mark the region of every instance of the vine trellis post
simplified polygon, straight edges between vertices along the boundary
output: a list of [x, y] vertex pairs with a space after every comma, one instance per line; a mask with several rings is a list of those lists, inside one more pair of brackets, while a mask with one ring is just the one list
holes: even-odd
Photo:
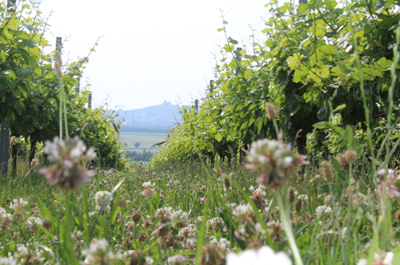
[[[9, 131], [10, 123], [10, 118], [7, 118], [7, 120], [6, 125], [0, 125], [0, 176], [5, 175], [7, 175], [8, 171], [9, 149], [9, 145], [10, 129]], [[12, 13], [16, 5], [16, 0], [8, 0], [7, 3], [7, 13]]]
[[9, 150], [9, 138], [10, 132], [9, 128], [10, 124], [10, 119], [7, 119], [7, 123], [6, 126], [2, 125], [0, 125], [0, 176], [7, 175], [8, 170]]
[[[241, 70], [240, 67], [241, 56], [240, 52], [242, 49], [241, 47], [237, 47], [235, 53], [236, 58], [235, 58], [237, 62], [238, 66], [235, 70], [235, 76], [238, 76]], [[231, 147], [232, 157], [233, 159], [234, 157], [236, 162], [237, 154], [237, 148], [235, 142], [232, 142]]]

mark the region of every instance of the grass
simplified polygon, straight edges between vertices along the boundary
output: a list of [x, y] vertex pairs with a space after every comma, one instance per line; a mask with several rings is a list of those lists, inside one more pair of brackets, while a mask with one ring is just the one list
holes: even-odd
[[[201, 250], [203, 244], [216, 244], [225, 257], [232, 249], [247, 249], [256, 244], [268, 245], [276, 251], [288, 251], [287, 232], [282, 227], [274, 228], [272, 221], [279, 224], [282, 217], [279, 212], [281, 206], [276, 198], [277, 193], [267, 189], [259, 188], [256, 181], [258, 172], [252, 172], [239, 165], [232, 167], [226, 164], [217, 164], [223, 175], [213, 172], [209, 166], [200, 163], [167, 165], [130, 164], [121, 172], [114, 170], [105, 171], [100, 169], [91, 182], [71, 193], [59, 191], [50, 185], [37, 170], [45, 165], [36, 166], [25, 180], [26, 171], [13, 178], [1, 178], [0, 183], [2, 190], [0, 204], [6, 212], [14, 217], [21, 212], [10, 208], [10, 201], [21, 198], [28, 203], [22, 208], [23, 220], [13, 220], [10, 225], [3, 225], [0, 241], [1, 246], [0, 255], [4, 257], [11, 253], [21, 258], [35, 259], [21, 252], [21, 244], [43, 252], [39, 258], [53, 262], [59, 261], [63, 264], [77, 264], [85, 259], [83, 252], [92, 243], [105, 238], [112, 252], [122, 254], [114, 264], [124, 264], [134, 258], [128, 253], [142, 248], [143, 255], [154, 260], [154, 264], [165, 264], [169, 257], [180, 254], [186, 257], [186, 264], [196, 264], [192, 261], [197, 254], [199, 260], [204, 254]], [[341, 174], [335, 174], [331, 183], [318, 176], [319, 169], [306, 167], [303, 175], [287, 175], [288, 185], [280, 191], [285, 207], [289, 212], [296, 244], [304, 264], [355, 264], [368, 254], [368, 248], [374, 235], [373, 225], [377, 216], [376, 207], [380, 202], [380, 196], [373, 189], [373, 179], [361, 177], [370, 173], [354, 169], [357, 176], [352, 184], [341, 185]], [[393, 216], [399, 209], [399, 205], [393, 205], [390, 214], [393, 218], [389, 227], [390, 232], [380, 251], [394, 251], [400, 259], [399, 248], [392, 244], [398, 240], [397, 228], [398, 222]], [[51, 228], [44, 228], [43, 224], [28, 224], [31, 216], [51, 223]], [[95, 200], [96, 192], [108, 191], [110, 202]], [[244, 214], [237, 214], [238, 205], [249, 205], [258, 211], [248, 211]], [[147, 198], [141, 192], [149, 188], [156, 194]], [[225, 188], [223, 179], [229, 172], [230, 186]], [[143, 187], [144, 182], [152, 182], [147, 188]], [[160, 226], [164, 226], [166, 231], [160, 232]], [[288, 186], [295, 196], [289, 195]], [[261, 222], [261, 228], [253, 229]], [[324, 258], [329, 263], [321, 263]]]

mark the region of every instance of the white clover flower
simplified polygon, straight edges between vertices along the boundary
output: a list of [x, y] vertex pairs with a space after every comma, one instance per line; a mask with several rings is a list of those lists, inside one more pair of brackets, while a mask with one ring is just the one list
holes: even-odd
[[121, 257], [120, 253], [116, 254], [112, 253], [111, 249], [108, 243], [105, 239], [101, 239], [97, 241], [90, 243], [90, 245], [89, 249], [82, 250], [82, 254], [86, 257], [84, 262], [82, 263], [85, 265], [92, 265], [99, 264], [99, 262], [102, 262], [102, 264], [111, 264], [115, 261], [119, 260]]
[[189, 249], [192, 250], [196, 248], [197, 240], [198, 239], [194, 238], [190, 237], [192, 238], [188, 238], [181, 243], [183, 248]]
[[4, 218], [6, 215], [6, 210], [4, 208], [0, 207], [0, 218]]
[[258, 182], [264, 186], [268, 186], [273, 190], [285, 185], [287, 181], [285, 177], [287, 174], [294, 173], [299, 170], [300, 166], [308, 164], [304, 155], [300, 155], [292, 150], [291, 146], [289, 144], [285, 144], [281, 141], [276, 140], [262, 139], [252, 143], [247, 159], [251, 164], [246, 165], [246, 167], [252, 170], [261, 169], [261, 174], [259, 175]]
[[149, 265], [154, 263], [154, 259], [150, 257], [145, 257], [145, 260], [148, 265], [149, 263]]
[[282, 252], [276, 253], [268, 246], [264, 246], [257, 250], [252, 249], [243, 251], [241, 253], [237, 254], [233, 252], [229, 253], [226, 258], [226, 265], [242, 265], [244, 264], [249, 265], [264, 265], [271, 264], [288, 265], [292, 265], [292, 262], [286, 254]]
[[25, 207], [28, 203], [28, 202], [24, 200], [21, 197], [18, 201], [18, 199], [14, 199], [13, 202], [10, 203], [10, 208], [15, 210], [16, 209], [22, 211], [23, 207]]
[[0, 265], [17, 265], [17, 260], [15, 259], [11, 256], [9, 257], [0, 257]]
[[181, 210], [178, 210], [173, 213], [171, 217], [173, 221], [184, 221], [188, 219], [188, 213], [185, 212]]
[[26, 222], [26, 226], [30, 228], [35, 227], [35, 225], [37, 225], [41, 226], [43, 223], [43, 222], [40, 218], [31, 216], [30, 218], [29, 216]]
[[147, 188], [153, 188], [154, 186], [154, 182], [153, 184], [150, 180], [149, 182], [144, 182], [142, 185], [142, 187]]
[[[393, 252], [387, 252], [386, 254], [382, 255], [375, 253], [373, 264], [386, 265], [392, 265], [394, 254]], [[367, 265], [368, 263], [367, 259], [360, 259], [357, 263], [357, 265]]]
[[245, 204], [247, 205], [240, 205], [236, 207], [233, 211], [233, 215], [237, 216], [238, 217], [247, 215], [251, 215], [255, 213], [254, 212], [252, 206], [249, 204]]
[[167, 262], [170, 265], [176, 265], [185, 263], [186, 260], [185, 260], [184, 256], [180, 255], [174, 255], [176, 256], [168, 257]]
[[215, 236], [212, 236], [210, 242], [211, 243], [217, 246], [218, 250], [219, 250], [224, 253], [228, 253], [230, 251], [228, 247], [230, 243], [230, 241], [228, 239], [220, 237], [219, 242]]
[[324, 205], [320, 206], [319, 205], [316, 209], [316, 213], [318, 218], [325, 214], [327, 214], [331, 212], [332, 212], [332, 208], [328, 206]]
[[100, 191], [96, 193], [94, 198], [96, 203], [96, 210], [100, 210], [103, 204], [105, 204], [105, 209], [110, 210], [110, 205], [109, 205], [112, 199], [111, 194], [110, 192], [106, 191]]

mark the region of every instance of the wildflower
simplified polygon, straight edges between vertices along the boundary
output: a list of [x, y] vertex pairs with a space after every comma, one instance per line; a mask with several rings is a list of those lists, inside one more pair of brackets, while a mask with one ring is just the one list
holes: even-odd
[[[400, 194], [394, 182], [396, 180], [400, 180], [400, 175], [398, 175], [395, 179], [395, 171], [391, 169], [389, 169], [388, 172], [386, 179], [386, 193], [387, 197], [392, 198], [400, 196]], [[380, 179], [377, 179], [378, 183], [380, 183], [378, 186], [378, 190], [381, 197], [383, 197], [383, 191], [384, 181]], [[378, 173], [380, 176], [384, 178], [386, 172], [385, 169], [381, 169]]]
[[82, 250], [82, 254], [86, 257], [83, 263], [84, 265], [107, 264], [111, 264], [115, 261], [119, 260], [121, 257], [120, 253], [114, 254], [113, 254], [110, 247], [108, 243], [105, 239], [101, 239], [97, 241], [95, 241], [90, 243], [89, 249]]
[[134, 210], [132, 214], [132, 220], [133, 222], [138, 223], [142, 218], [141, 212], [138, 210]]
[[253, 209], [250, 204], [245, 204], [247, 205], [240, 205], [236, 207], [233, 211], [233, 215], [237, 216], [238, 217], [246, 216], [250, 216], [254, 215], [254, 213]]
[[331, 167], [328, 161], [322, 161], [321, 165], [322, 169], [322, 173], [324, 177], [324, 180], [327, 181], [327, 182], [332, 180], [333, 178], [332, 168]]
[[296, 192], [294, 188], [292, 187], [290, 187], [289, 190], [288, 194], [288, 198], [291, 203], [294, 202], [295, 198], [295, 194]]
[[353, 164], [355, 161], [357, 157], [357, 153], [355, 151], [351, 150], [347, 150], [344, 154], [344, 156], [346, 159], [348, 163], [349, 164]]
[[50, 229], [52, 228], [52, 224], [48, 217], [45, 217], [43, 220], [42, 224], [44, 228], [49, 230]]
[[11, 256], [7, 257], [0, 257], [0, 265], [17, 265], [17, 260], [15, 259]]
[[14, 257], [21, 261], [21, 264], [42, 264], [44, 260], [42, 256], [43, 252], [42, 250], [38, 250], [36, 244], [29, 244], [25, 245], [21, 244], [17, 246], [17, 252]]
[[[388, 252], [380, 255], [376, 253], [375, 252], [375, 257], [373, 263], [375, 265], [392, 265], [394, 255], [392, 252]], [[362, 259], [357, 262], [357, 265], [367, 265], [368, 262], [367, 259]]]
[[182, 228], [188, 225], [187, 221], [188, 217], [188, 214], [185, 212], [181, 210], [178, 210], [173, 213], [171, 217], [173, 222], [174, 221], [175, 221], [174, 226], [178, 228]]
[[37, 226], [41, 226], [43, 225], [43, 221], [40, 218], [31, 216], [31, 217], [28, 218], [26, 222], [26, 227], [32, 229], [30, 230], [35, 231], [37, 230]]
[[270, 234], [270, 236], [273, 242], [278, 243], [279, 243], [283, 241], [283, 237], [282, 233], [283, 229], [283, 225], [281, 223], [273, 221], [272, 221], [267, 224], [271, 229]]
[[28, 203], [28, 202], [24, 200], [21, 197], [18, 201], [18, 199], [14, 199], [12, 203], [10, 203], [10, 208], [14, 210], [16, 210], [23, 211], [23, 207], [25, 207]]
[[58, 51], [56, 51], [55, 54], [55, 60], [61, 67], [62, 64], [61, 53]]
[[269, 120], [270, 119], [274, 119], [276, 116], [276, 112], [274, 107], [272, 103], [268, 102], [266, 105], [266, 111], [268, 115]]
[[31, 167], [34, 167], [38, 162], [38, 160], [36, 159], [32, 159], [32, 160], [30, 164]]
[[90, 161], [94, 159], [96, 155], [92, 147], [87, 150], [82, 140], [77, 137], [73, 138], [68, 138], [61, 140], [56, 136], [52, 142], [46, 141], [44, 148], [44, 153], [48, 155], [49, 161], [54, 163], [50, 167], [42, 169], [39, 172], [45, 175], [50, 184], [58, 187], [61, 189], [69, 189], [71, 190], [82, 185], [90, 180], [94, 173], [82, 167], [79, 163], [79, 161]]
[[8, 144], [12, 145], [16, 145], [17, 141], [16, 143], [17, 139], [16, 136], [11, 136], [10, 141], [10, 143]]
[[165, 208], [161, 208], [157, 209], [155, 215], [160, 218], [160, 222], [163, 223], [171, 222], [172, 218], [173, 211], [171, 207], [163, 207]]
[[109, 210], [110, 210], [110, 204], [112, 197], [111, 198], [111, 193], [107, 191], [100, 191], [95, 194], [95, 199], [94, 197], [96, 204], [96, 210], [100, 210], [104, 203], [104, 209]]
[[246, 167], [252, 170], [261, 169], [261, 175], [259, 175], [258, 182], [266, 187], [268, 186], [273, 190], [285, 185], [287, 181], [285, 177], [288, 174], [294, 173], [298, 171], [301, 165], [305, 165], [308, 164], [304, 155], [300, 155], [292, 150], [290, 145], [283, 144], [281, 141], [264, 139], [253, 142], [248, 156], [248, 161], [253, 164], [246, 165]]
[[141, 185], [146, 189], [143, 191], [142, 190], [142, 195], [149, 198], [155, 195], [156, 192], [155, 191], [153, 188], [154, 187], [154, 183], [149, 182], [145, 182]]
[[344, 153], [340, 153], [337, 158], [338, 161], [341, 167], [341, 170], [344, 171], [348, 171], [350, 166], [349, 162], [348, 162], [347, 158]]
[[230, 251], [228, 247], [230, 245], [230, 241], [225, 238], [221, 237], [218, 242], [217, 238], [214, 235], [211, 239], [210, 243], [211, 243], [217, 246], [218, 250], [219, 250], [224, 253], [228, 253]]
[[213, 228], [212, 229], [216, 232], [220, 231], [222, 232], [224, 225], [223, 219], [219, 217], [217, 217], [207, 220], [207, 227]]
[[318, 206], [316, 209], [316, 213], [318, 218], [319, 218], [324, 215], [332, 212], [332, 208], [325, 205], [321, 206]]
[[212, 244], [209, 243], [202, 246], [201, 254], [200, 259], [200, 265], [220, 265], [221, 263], [221, 261], [224, 257], [223, 253], [218, 249], [216, 245]]
[[120, 196], [118, 203], [118, 207], [121, 207], [122, 208], [126, 206], [127, 202], [124, 198], [123, 196]]
[[149, 257], [145, 257], [145, 254], [140, 250], [133, 250], [135, 251], [130, 250], [130, 257], [131, 259], [129, 263], [127, 264], [132, 265], [149, 265], [153, 263], [154, 261], [153, 259]]
[[61, 65], [56, 61], [54, 64], [54, 69], [57, 77], [61, 78], [63, 74], [62, 75]]
[[175, 265], [184, 264], [186, 260], [185, 260], [184, 256], [178, 255], [174, 255], [176, 256], [168, 257], [167, 261], [168, 265]]
[[292, 263], [290, 259], [283, 252], [275, 253], [271, 248], [267, 246], [263, 246], [258, 250], [253, 250], [253, 249], [242, 251], [241, 253], [237, 254], [233, 252], [229, 253], [226, 258], [227, 265], [242, 265], [244, 264], [249, 265], [268, 264], [291, 265]]
[[162, 237], [167, 235], [169, 231], [169, 229], [168, 225], [162, 223], [158, 223], [160, 224], [157, 224], [156, 229], [156, 235]]

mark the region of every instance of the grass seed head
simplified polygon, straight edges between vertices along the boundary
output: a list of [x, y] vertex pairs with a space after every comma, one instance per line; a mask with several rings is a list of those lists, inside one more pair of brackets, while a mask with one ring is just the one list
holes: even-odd
[[322, 173], [325, 181], [332, 181], [333, 177], [332, 169], [328, 161], [324, 160], [326, 161], [322, 161], [321, 165], [322, 169]]
[[357, 157], [357, 153], [353, 150], [347, 150], [344, 154], [344, 155], [346, 159], [348, 164], [353, 164], [355, 161]]
[[272, 103], [268, 102], [266, 105], [266, 111], [268, 115], [269, 120], [270, 119], [272, 119], [276, 118], [276, 112], [275, 108]]

